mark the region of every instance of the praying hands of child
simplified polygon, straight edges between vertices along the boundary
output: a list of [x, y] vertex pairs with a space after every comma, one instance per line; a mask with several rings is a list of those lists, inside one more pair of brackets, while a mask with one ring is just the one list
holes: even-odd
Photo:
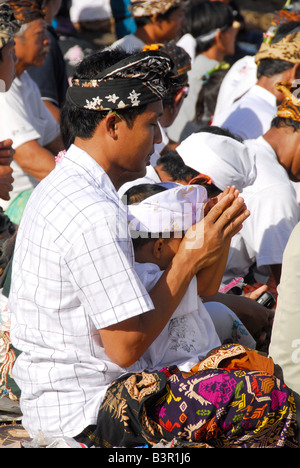
[[199, 264], [199, 268], [196, 272], [198, 287], [198, 294], [207, 296], [215, 294], [218, 290], [220, 285], [226, 264], [231, 238], [242, 228], [243, 222], [247, 219], [250, 214], [244, 202], [243, 198], [239, 197], [239, 193], [234, 186], [226, 188], [222, 194], [210, 204], [210, 208], [207, 212], [203, 220], [193, 227], [186, 233], [185, 246], [183, 242], [181, 247], [191, 251], [193, 255], [197, 256], [197, 252], [202, 256]]

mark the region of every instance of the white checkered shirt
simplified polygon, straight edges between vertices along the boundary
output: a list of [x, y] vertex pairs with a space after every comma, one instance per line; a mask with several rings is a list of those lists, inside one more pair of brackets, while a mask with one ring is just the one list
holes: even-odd
[[87, 426], [96, 422], [99, 407], [108, 385], [125, 371], [107, 358], [97, 330], [153, 309], [152, 302], [134, 270], [132, 243], [127, 230], [127, 213], [106, 173], [88, 154], [73, 145], [51, 174], [38, 185], [28, 203], [19, 228], [14, 257], [12, 283], [9, 301], [9, 310], [11, 314], [11, 338], [14, 346], [22, 352], [14, 367], [14, 376], [21, 389], [21, 406], [23, 413], [23, 424], [32, 437], [37, 436], [40, 430], [46, 436], [75, 436]]

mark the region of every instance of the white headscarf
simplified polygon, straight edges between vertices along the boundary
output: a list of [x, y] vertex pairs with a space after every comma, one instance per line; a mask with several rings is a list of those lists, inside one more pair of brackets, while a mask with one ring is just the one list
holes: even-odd
[[178, 232], [184, 232], [193, 225], [199, 222], [204, 216], [204, 206], [207, 200], [207, 193], [204, 187], [197, 185], [185, 185], [175, 184], [173, 187], [147, 198], [138, 204], [128, 205], [128, 214], [129, 228], [131, 232], [163, 233]]
[[179, 145], [176, 149], [186, 165], [203, 174], [209, 176], [212, 180], [213, 184], [223, 191], [228, 186], [235, 185], [240, 192], [245, 187], [254, 183], [256, 176], [256, 156], [243, 144], [230, 137], [218, 135], [207, 132], [199, 132], [191, 135]]

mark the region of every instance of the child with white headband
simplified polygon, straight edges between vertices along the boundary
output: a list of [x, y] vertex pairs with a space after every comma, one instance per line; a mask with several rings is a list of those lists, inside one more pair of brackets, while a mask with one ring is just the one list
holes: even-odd
[[[197, 185], [186, 186], [173, 183], [164, 184], [143, 184], [135, 187], [127, 193], [129, 227], [131, 232], [135, 254], [135, 268], [141, 280], [148, 291], [152, 289], [175, 254], [179, 247], [183, 234], [188, 228], [201, 220], [210, 206], [211, 202], [207, 197], [207, 193], [204, 187]], [[144, 354], [130, 370], [138, 372], [143, 369], [152, 370], [176, 363], [181, 370], [188, 371], [212, 349], [217, 347], [227, 341], [234, 341], [255, 349], [255, 341], [234, 313], [228, 308], [222, 304], [211, 302], [206, 308], [199, 295], [199, 286], [195, 277], [180, 304], [161, 333]], [[220, 260], [220, 277], [216, 273], [212, 287], [218, 287], [219, 278], [222, 276], [222, 261]], [[202, 236], [201, 231], [197, 235]]]

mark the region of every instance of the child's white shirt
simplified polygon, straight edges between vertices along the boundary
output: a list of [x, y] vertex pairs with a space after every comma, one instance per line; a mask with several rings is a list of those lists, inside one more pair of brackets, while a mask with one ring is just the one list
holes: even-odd
[[[136, 372], [158, 370], [166, 366], [177, 365], [182, 371], [188, 371], [196, 364], [205, 357], [210, 350], [221, 345], [219, 338], [212, 320], [200, 298], [197, 293], [197, 281], [195, 276], [191, 282], [182, 300], [174, 312], [171, 318], [160, 334], [155, 340], [144, 354], [129, 370]], [[135, 262], [135, 269], [141, 281], [148, 292], [153, 288], [163, 273], [157, 265], [150, 263], [141, 263]]]

